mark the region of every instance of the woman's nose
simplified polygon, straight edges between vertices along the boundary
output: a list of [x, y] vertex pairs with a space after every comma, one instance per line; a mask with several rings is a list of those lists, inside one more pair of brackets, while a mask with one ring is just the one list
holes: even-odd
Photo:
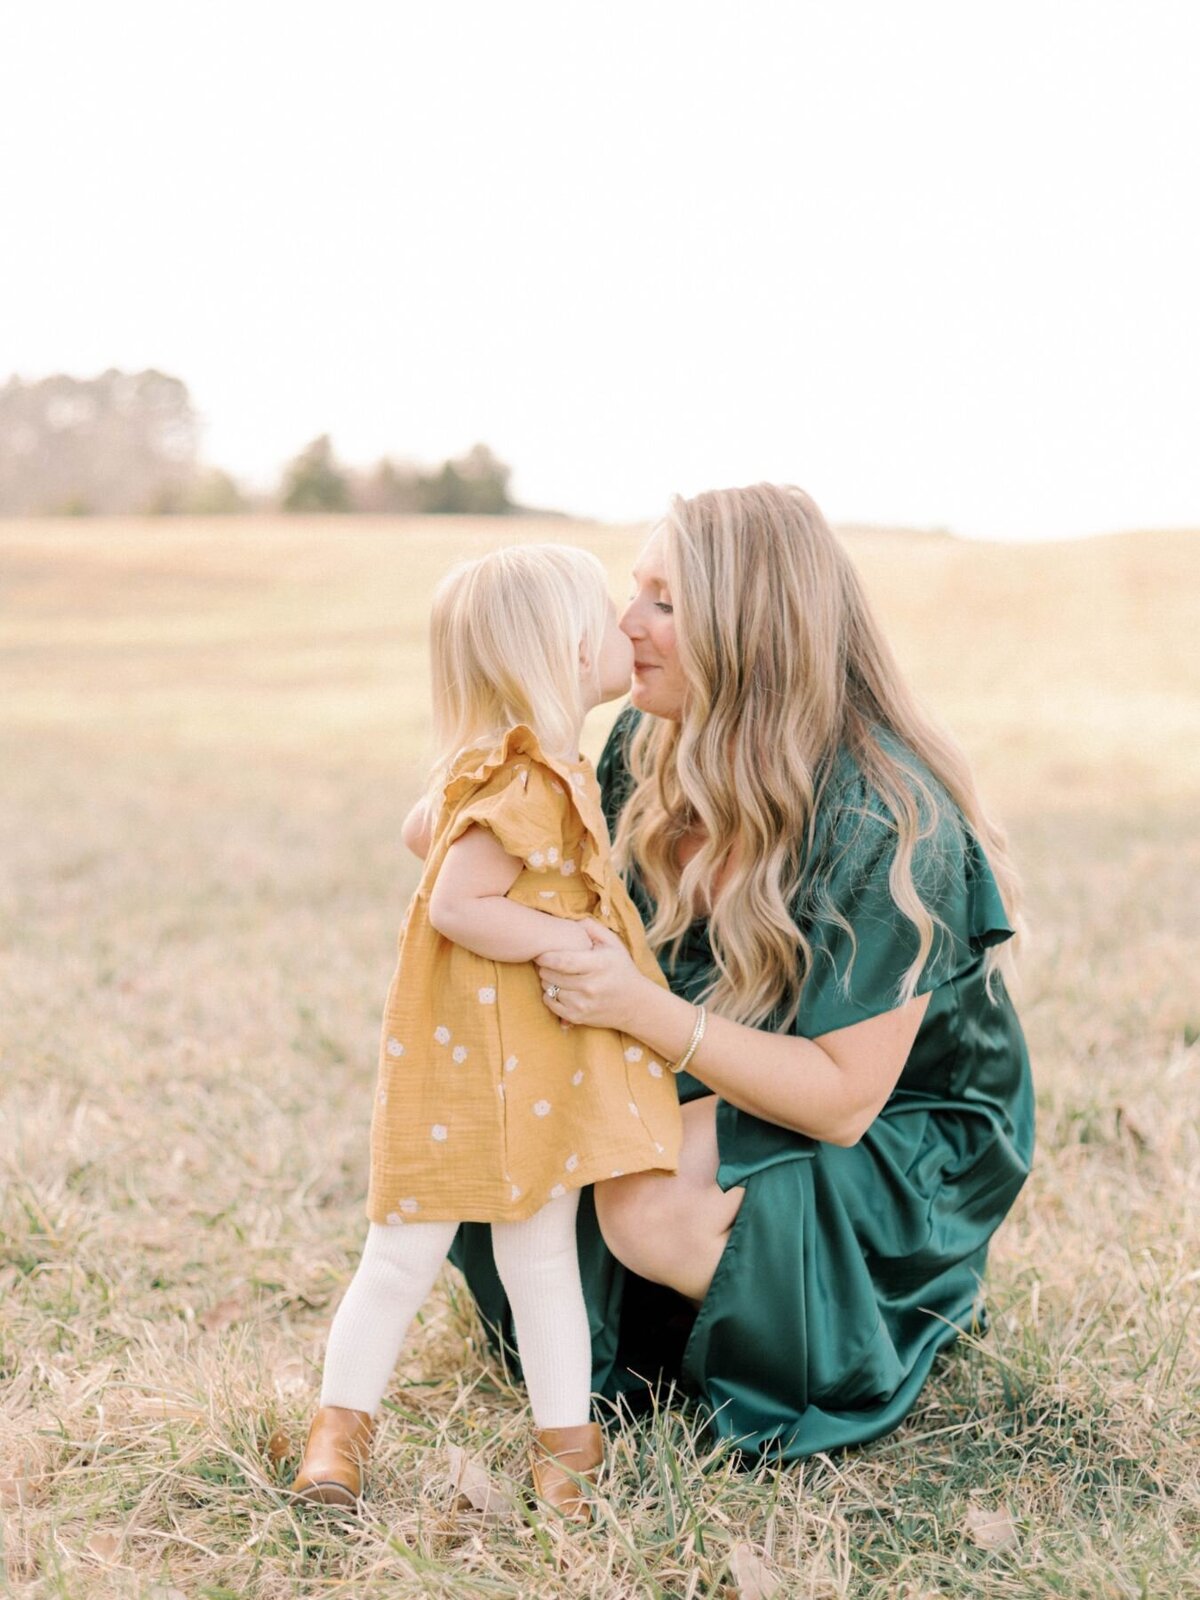
[[637, 614], [637, 600], [635, 596], [628, 604], [618, 620], [619, 629], [631, 639], [638, 637], [642, 631]]

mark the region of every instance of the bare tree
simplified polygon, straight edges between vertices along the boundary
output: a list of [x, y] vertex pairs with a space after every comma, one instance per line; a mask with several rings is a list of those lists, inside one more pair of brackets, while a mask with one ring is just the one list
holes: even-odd
[[154, 370], [127, 374], [111, 368], [97, 378], [84, 380], [61, 374], [28, 383], [15, 376], [0, 388], [0, 514], [160, 512], [180, 509], [197, 469], [197, 424], [187, 387], [180, 379]]

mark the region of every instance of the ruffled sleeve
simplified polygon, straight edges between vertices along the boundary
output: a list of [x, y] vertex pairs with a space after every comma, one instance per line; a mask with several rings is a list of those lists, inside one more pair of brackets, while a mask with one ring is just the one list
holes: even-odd
[[523, 726], [511, 730], [499, 747], [487, 752], [472, 752], [452, 772], [444, 790], [445, 844], [447, 848], [473, 826], [482, 826], [492, 833], [506, 852], [534, 872], [558, 871], [564, 856], [564, 827], [571, 805], [563, 778], [545, 762], [533, 734]]
[[[892, 819], [856, 775], [831, 802], [831, 845], [822, 851], [826, 866], [817, 869], [797, 913], [812, 945], [813, 960], [794, 1031], [814, 1038], [890, 1010], [898, 1004], [903, 977], [918, 953], [919, 931], [893, 901], [889, 878], [898, 840]], [[925, 816], [911, 864], [915, 889], [934, 919], [933, 944], [917, 983], [917, 994], [929, 992], [965, 972], [990, 947], [1011, 938], [1013, 933], [986, 856], [951, 799], [928, 777], [925, 782], [936, 801], [936, 817]]]

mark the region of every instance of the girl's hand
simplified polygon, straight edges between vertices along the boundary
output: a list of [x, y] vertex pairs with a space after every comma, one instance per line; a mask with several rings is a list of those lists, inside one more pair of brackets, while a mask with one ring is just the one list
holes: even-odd
[[643, 986], [654, 986], [637, 968], [620, 938], [590, 918], [576, 924], [588, 933], [592, 945], [586, 953], [567, 950], [549, 951], [536, 962], [546, 1005], [559, 1018], [570, 1023], [612, 1028], [631, 1033]]

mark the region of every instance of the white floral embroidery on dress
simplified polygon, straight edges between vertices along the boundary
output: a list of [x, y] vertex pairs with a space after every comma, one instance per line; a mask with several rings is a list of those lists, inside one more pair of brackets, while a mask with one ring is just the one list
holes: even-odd
[[546, 859], [549, 865], [557, 864], [559, 857], [559, 853], [556, 847], [550, 846], [546, 853]]
[[527, 859], [530, 867], [535, 868], [539, 868], [544, 864], [545, 860], [544, 854], [540, 851], [533, 851]]
[[574, 860], [567, 858], [562, 861], [561, 866], [561, 871], [563, 875], [570, 876], [574, 874], [576, 867]]
[[547, 1100], [541, 1099], [534, 1103], [532, 1109], [534, 1114], [539, 1117], [545, 1117], [552, 1110], [551, 1103]]
[[478, 989], [478, 999], [481, 1004], [488, 1005], [496, 1004], [496, 989], [492, 986], [485, 986]]
[[648, 1071], [651, 1076], [655, 1078], [661, 1078], [663, 1074], [663, 1066], [655, 1060], [651, 1059], [648, 1063]]
[[386, 1217], [386, 1223], [390, 1226], [398, 1226], [403, 1224], [405, 1219], [399, 1212], [389, 1212]]
[[377, 1103], [381, 1106], [386, 1106], [388, 1097], [386, 1090], [380, 1089], [377, 1095]]
[[574, 771], [571, 775], [571, 780], [574, 785], [579, 788], [584, 787], [586, 781], [583, 773]]
[[564, 795], [565, 791], [562, 785], [555, 780], [550, 780], [549, 785], [552, 791], [560, 795]]
[[439, 1026], [435, 1028], [433, 1037], [436, 1043], [443, 1045], [448, 1044], [451, 1038], [451, 1033], [449, 1029], [444, 1026]]
[[629, 1112], [635, 1116], [640, 1116], [639, 1109], [635, 1102], [629, 1101], [627, 1104]]
[[623, 1169], [614, 1169], [610, 1176], [613, 1178], [618, 1178], [624, 1175]]
[[510, 1198], [514, 1202], [520, 1198], [522, 1193], [521, 1189], [514, 1183], [511, 1187]]
[[431, 1129], [431, 1138], [437, 1142], [445, 1142], [448, 1137], [448, 1129], [446, 1125], [438, 1124], [434, 1124]]
[[505, 1087], [503, 1082], [499, 1082], [496, 1086], [499, 1097], [502, 1101], [505, 1097]]
[[538, 892], [539, 898], [546, 899], [551, 899], [556, 898], [556, 891], [552, 890], [543, 890]]
[[467, 1059], [468, 1051], [465, 1046], [457, 1045], [452, 1052], [452, 1059], [457, 1064], [461, 1064]]
[[419, 1203], [415, 1197], [406, 1197], [399, 1202], [399, 1208], [402, 1213], [409, 1215], [416, 1213], [419, 1209]]
[[402, 1042], [394, 1037], [389, 1037], [386, 1046], [387, 1053], [390, 1057], [397, 1058], [403, 1056], [405, 1047]]
[[519, 1063], [517, 1057], [514, 1055], [507, 1058], [504, 1063], [504, 1069], [506, 1073], [510, 1073], [516, 1069]]
[[556, 1183], [549, 1191], [549, 1198], [556, 1199], [563, 1197], [566, 1193], [566, 1189], [564, 1185], [560, 1183]]
[[578, 1086], [582, 1084], [584, 1080], [584, 1073], [582, 1069], [578, 1069], [573, 1075], [571, 1081], [574, 1086]]
[[643, 1052], [642, 1047], [633, 1044], [624, 1051], [624, 1057], [626, 1061], [634, 1063], [642, 1059]]
[[573, 1153], [565, 1160], [565, 1170], [572, 1172], [578, 1168], [579, 1164], [579, 1157], [577, 1153]]
[[658, 1153], [663, 1153], [665, 1147], [659, 1142], [655, 1141], [655, 1148]]

